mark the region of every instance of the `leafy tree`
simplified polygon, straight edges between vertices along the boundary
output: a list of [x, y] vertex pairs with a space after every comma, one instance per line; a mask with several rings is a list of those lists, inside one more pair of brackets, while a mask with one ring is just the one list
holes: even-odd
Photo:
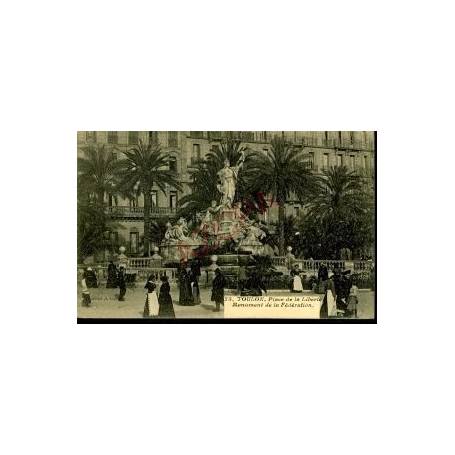
[[374, 203], [373, 195], [364, 184], [361, 177], [344, 166], [337, 166], [324, 171], [322, 176], [317, 179], [317, 185], [313, 186], [306, 214], [300, 227], [302, 232], [303, 245], [307, 254], [313, 257], [340, 258], [340, 250], [345, 247], [353, 250], [369, 247], [373, 243], [374, 223]]
[[[179, 202], [179, 216], [183, 216], [187, 218], [194, 218], [197, 213], [205, 211], [210, 205], [213, 199], [219, 200], [220, 195], [217, 188], [218, 178], [217, 174], [224, 166], [225, 160], [228, 160], [231, 166], [235, 165], [238, 161], [243, 153], [248, 151], [241, 141], [227, 137], [218, 144], [215, 145], [205, 158], [196, 163], [194, 169], [190, 170], [190, 174], [192, 181], [190, 185], [191, 189], [191, 193], [181, 198]], [[238, 179], [237, 184], [235, 201], [242, 200], [245, 195], [248, 172], [249, 165], [252, 157], [246, 154], [246, 158]]]
[[106, 214], [97, 204], [80, 202], [78, 205], [77, 230], [77, 242], [78, 262], [82, 262], [87, 257], [95, 254], [113, 246], [110, 242], [108, 235], [109, 231], [113, 229], [118, 229], [120, 225], [112, 222]]
[[104, 145], [90, 145], [81, 148], [85, 156], [78, 158], [78, 191], [85, 196], [86, 200], [92, 200], [94, 196], [97, 205], [102, 206], [104, 203], [104, 198], [106, 194], [115, 195], [115, 182], [118, 163], [112, 152], [107, 150]]
[[162, 152], [158, 143], [150, 143], [146, 144], [140, 140], [138, 145], [131, 147], [128, 151], [124, 152], [125, 158], [119, 161], [118, 166], [118, 188], [121, 193], [129, 195], [134, 194], [136, 195], [143, 194], [144, 198], [144, 252], [150, 255], [151, 225], [151, 194], [153, 186], [156, 185], [161, 191], [166, 192], [166, 185], [181, 190], [181, 186], [177, 179], [177, 175], [168, 169], [168, 155]]
[[249, 187], [252, 194], [260, 190], [261, 191], [272, 198], [272, 202], [276, 201], [279, 208], [278, 218], [279, 234], [279, 251], [282, 256], [285, 252], [285, 205], [287, 200], [294, 194], [298, 199], [304, 200], [308, 191], [312, 188], [314, 178], [309, 170], [305, 155], [302, 149], [296, 149], [282, 138], [276, 136], [272, 141], [272, 146], [270, 151], [261, 154], [257, 154], [253, 163], [250, 168], [250, 176]]

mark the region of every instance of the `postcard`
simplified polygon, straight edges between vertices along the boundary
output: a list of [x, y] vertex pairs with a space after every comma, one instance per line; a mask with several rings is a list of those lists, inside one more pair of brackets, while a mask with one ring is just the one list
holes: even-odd
[[376, 160], [377, 136], [375, 131], [78, 131], [77, 136], [78, 174], [77, 313], [78, 323], [127, 322], [156, 323], [200, 322], [211, 323], [248, 322], [375, 323], [377, 319], [376, 294]]

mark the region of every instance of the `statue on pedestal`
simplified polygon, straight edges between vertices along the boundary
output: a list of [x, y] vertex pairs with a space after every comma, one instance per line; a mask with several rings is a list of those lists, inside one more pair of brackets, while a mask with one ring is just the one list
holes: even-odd
[[219, 184], [217, 186], [218, 191], [221, 193], [221, 205], [230, 209], [232, 206], [235, 194], [237, 181], [239, 172], [245, 160], [245, 155], [243, 151], [241, 156], [235, 166], [231, 166], [228, 159], [225, 160], [225, 166], [218, 173]]

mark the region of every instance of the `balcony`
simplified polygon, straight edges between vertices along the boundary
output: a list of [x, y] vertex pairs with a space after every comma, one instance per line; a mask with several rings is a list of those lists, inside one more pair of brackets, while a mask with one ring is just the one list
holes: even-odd
[[[106, 209], [106, 213], [112, 217], [115, 218], [143, 219], [144, 215], [144, 207], [116, 206], [107, 206]], [[176, 208], [166, 207], [151, 207], [151, 217], [154, 218], [160, 217], [175, 216], [176, 212]]]

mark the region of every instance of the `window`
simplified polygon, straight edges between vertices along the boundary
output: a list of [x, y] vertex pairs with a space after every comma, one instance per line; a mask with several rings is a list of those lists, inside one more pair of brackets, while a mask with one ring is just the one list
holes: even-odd
[[111, 144], [117, 144], [118, 142], [118, 133], [115, 131], [108, 131], [107, 135], [108, 143]]
[[171, 191], [170, 194], [169, 205], [171, 209], [176, 209], [177, 205], [177, 192], [175, 191]]
[[300, 207], [299, 206], [295, 206], [294, 209], [294, 216], [297, 217], [299, 216]]
[[326, 170], [329, 166], [329, 157], [328, 153], [324, 153], [323, 158], [323, 166]]
[[350, 133], [350, 143], [353, 144], [354, 144], [354, 133], [352, 130]]
[[128, 144], [131, 145], [137, 145], [139, 141], [139, 135], [137, 131], [129, 131], [128, 134]]
[[152, 191], [151, 194], [151, 207], [153, 208], [158, 206], [157, 201], [157, 191]]
[[342, 166], [342, 155], [337, 155], [336, 159], [337, 161], [337, 166]]
[[135, 254], [138, 252], [138, 248], [139, 234], [138, 232], [130, 232], [130, 253]]
[[342, 142], [342, 133], [340, 130], [338, 133], [338, 142], [340, 146]]
[[87, 131], [86, 134], [86, 141], [89, 142], [96, 142], [96, 131]]
[[168, 146], [171, 147], [177, 147], [178, 143], [178, 133], [175, 131], [172, 131], [168, 132]]
[[268, 153], [268, 148], [264, 147], [263, 150], [264, 153]]
[[324, 133], [324, 140], [327, 145], [328, 142], [328, 133], [326, 130]]
[[354, 169], [355, 167], [355, 155], [350, 155], [350, 165], [351, 169]]
[[366, 156], [364, 156], [364, 168], [367, 169], [368, 169], [368, 157]]
[[169, 170], [176, 173], [177, 171], [177, 161], [176, 157], [170, 157], [169, 160]]
[[263, 141], [267, 141], [267, 132], [265, 131], [264, 130], [261, 134], [261, 138]]
[[309, 155], [309, 168], [312, 169], [314, 168], [314, 152], [310, 152]]
[[200, 144], [193, 144], [193, 156], [194, 160], [200, 160], [201, 156], [200, 149]]
[[158, 144], [158, 132], [156, 131], [149, 131], [149, 143], [154, 144]]

